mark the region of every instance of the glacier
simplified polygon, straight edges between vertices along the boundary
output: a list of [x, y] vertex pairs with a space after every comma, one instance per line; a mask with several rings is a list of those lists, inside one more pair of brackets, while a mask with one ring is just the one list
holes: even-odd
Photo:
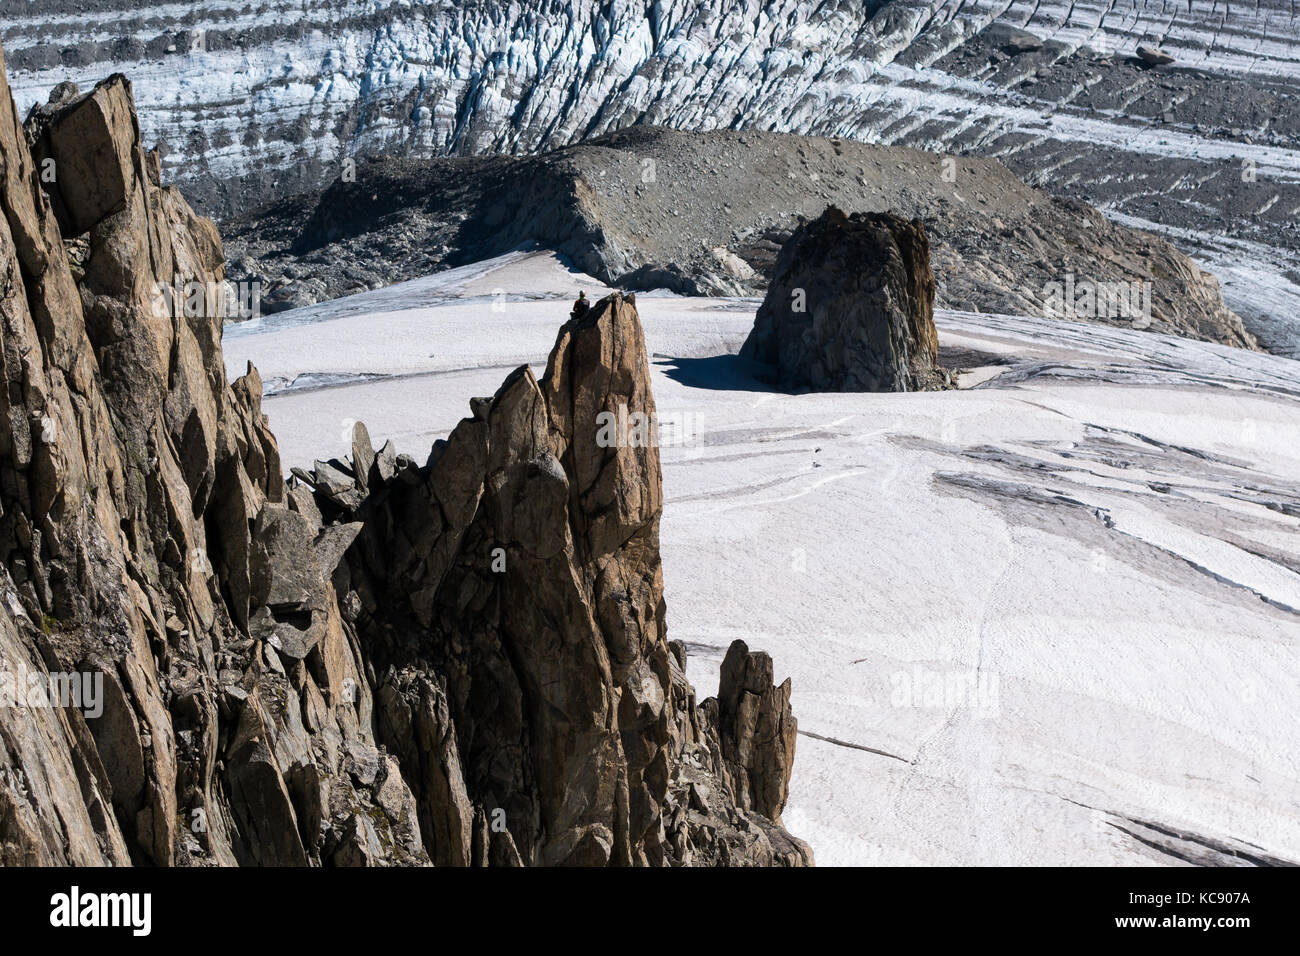
[[[669, 637], [687, 642], [690, 675], [702, 695], [715, 690], [718, 661], [735, 637], [772, 654], [780, 679], [790, 676], [800, 734], [785, 824], [813, 846], [819, 864], [965, 865], [1239, 865], [1300, 859], [1300, 720], [1291, 704], [1300, 672], [1299, 450], [1294, 438], [1300, 391], [1292, 359], [1138, 331], [1018, 316], [936, 313], [941, 349], [962, 355], [961, 389], [941, 393], [788, 395], [770, 390], [736, 352], [753, 322], [756, 300], [638, 294], [660, 417], [691, 423], [686, 440], [661, 447], [665, 500], [661, 534]], [[598, 296], [600, 285], [538, 250], [228, 327], [223, 348], [232, 372], [252, 360], [267, 378], [266, 409], [287, 466], [346, 451], [354, 419], [417, 458], [467, 414], [466, 395], [489, 394], [509, 367], [542, 363], [577, 288]]]
[[[522, 153], [554, 148], [630, 124], [651, 123], [686, 129], [753, 129], [849, 137], [869, 142], [997, 157], [1032, 185], [1088, 201], [1113, 217], [1148, 224], [1206, 262], [1224, 264], [1227, 305], [1265, 329], [1265, 346], [1282, 354], [1300, 354], [1300, 225], [1300, 21], [1290, 0], [1264, 0], [1250, 7], [1198, 0], [1175, 4], [1146, 0], [1091, 4], [1055, 2], [704, 0], [517, 3], [489, 0], [289, 0], [233, 5], [220, 2], [140, 4], [137, 0], [8, 0], [0, 5], [0, 29], [20, 110], [42, 102], [54, 84], [70, 79], [85, 87], [116, 70], [133, 77], [145, 139], [162, 144], [164, 172], [199, 208], [220, 218], [333, 181], [358, 157]], [[1149, 69], [1132, 57], [1141, 43], [1161, 47], [1177, 58], [1172, 66]], [[1008, 53], [1008, 41], [1024, 35], [1040, 48]]]

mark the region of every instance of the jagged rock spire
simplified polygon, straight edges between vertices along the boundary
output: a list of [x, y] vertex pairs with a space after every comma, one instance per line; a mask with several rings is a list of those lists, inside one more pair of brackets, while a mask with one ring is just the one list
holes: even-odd
[[0, 346], [7, 388], [0, 392], [0, 692], [24, 696], [0, 711], [0, 864], [314, 865], [811, 863], [811, 853], [777, 823], [795, 737], [766, 727], [793, 728], [786, 686], [772, 689], [763, 660], [733, 647], [721, 705], [698, 706], [684, 675], [684, 649], [667, 641], [658, 541], [662, 494], [655, 447], [597, 441], [597, 418], [623, 407], [654, 415], [644, 341], [633, 301], [615, 295], [563, 327], [543, 379], [519, 369], [419, 465], [356, 428], [351, 461], [321, 462], [286, 486], [255, 370], [228, 384], [221, 352], [223, 256], [217, 230], [160, 179], [140, 140], [128, 81], [116, 75], [82, 97], [69, 90], [21, 125], [0, 77]]

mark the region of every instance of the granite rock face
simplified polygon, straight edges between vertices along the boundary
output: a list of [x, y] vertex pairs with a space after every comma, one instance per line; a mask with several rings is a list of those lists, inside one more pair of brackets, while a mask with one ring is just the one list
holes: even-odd
[[933, 318], [935, 287], [925, 226], [918, 220], [909, 221], [890, 213], [847, 214], [830, 206], [821, 216], [798, 229], [780, 250], [767, 294], [740, 354], [777, 367], [780, 386], [790, 390], [843, 391], [912, 391], [941, 388], [949, 383], [946, 372], [937, 366], [938, 340]]
[[[66, 89], [23, 127], [0, 74], [0, 347], [7, 385], [0, 393], [0, 753], [0, 864], [306, 865], [811, 863], [811, 852], [778, 825], [779, 805], [745, 795], [793, 757], [793, 737], [764, 738], [755, 755], [738, 761], [736, 730], [717, 730], [684, 679], [681, 646], [667, 643], [657, 532], [662, 496], [655, 448], [598, 445], [593, 420], [611, 404], [653, 411], [641, 329], [632, 303], [611, 299], [562, 333], [545, 380], [519, 370], [420, 467], [388, 445], [376, 451], [359, 426], [350, 461], [319, 462], [310, 484], [285, 480], [255, 369], [228, 383], [221, 354], [223, 254], [216, 228], [159, 181], [157, 161], [141, 145], [129, 81], [116, 75], [84, 95]], [[792, 727], [785, 686], [755, 690]]]

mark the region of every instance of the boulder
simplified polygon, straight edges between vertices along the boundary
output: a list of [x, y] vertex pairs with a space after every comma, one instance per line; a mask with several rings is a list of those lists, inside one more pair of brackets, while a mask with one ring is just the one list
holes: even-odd
[[1002, 44], [1002, 50], [1009, 55], [1013, 56], [1028, 52], [1032, 52], [1042, 49], [1043, 43], [1039, 37], [1026, 32], [1015, 32], [1008, 36]]
[[1158, 48], [1153, 48], [1145, 46], [1138, 46], [1136, 49], [1136, 55], [1138, 59], [1147, 64], [1153, 66], [1166, 65], [1175, 62], [1175, 57], [1168, 53]]
[[769, 289], [740, 355], [776, 366], [779, 386], [787, 390], [840, 391], [912, 391], [947, 387], [950, 378], [937, 364], [938, 341], [933, 319], [935, 284], [929, 261], [929, 244], [923, 223], [887, 213], [857, 213], [850, 216], [831, 206], [818, 218], [798, 228], [781, 249]]

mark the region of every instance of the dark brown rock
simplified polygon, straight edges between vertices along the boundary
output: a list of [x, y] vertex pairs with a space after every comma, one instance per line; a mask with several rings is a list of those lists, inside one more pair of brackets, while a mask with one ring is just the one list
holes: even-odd
[[1041, 39], [1034, 35], [1027, 32], [1016, 31], [1008, 36], [1002, 45], [1002, 50], [1009, 55], [1013, 56], [1042, 49], [1043, 44]]
[[842, 391], [911, 391], [945, 387], [948, 376], [937, 365], [938, 341], [933, 319], [935, 289], [925, 228], [919, 220], [908, 221], [892, 214], [861, 213], [850, 216], [831, 206], [821, 216], [798, 229], [782, 247], [769, 288], [741, 355], [777, 366], [780, 387], [791, 390]]
[[1136, 53], [1138, 59], [1147, 64], [1153, 66], [1166, 65], [1175, 62], [1175, 57], [1160, 49], [1143, 46], [1137, 46]]

